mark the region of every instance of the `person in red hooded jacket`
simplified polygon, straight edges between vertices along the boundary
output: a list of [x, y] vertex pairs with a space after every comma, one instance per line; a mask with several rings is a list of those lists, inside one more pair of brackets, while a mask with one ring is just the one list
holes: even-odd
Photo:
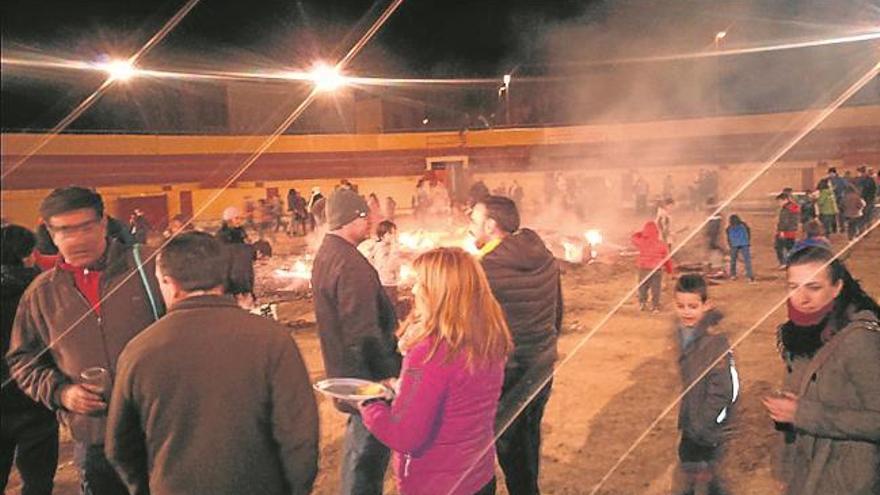
[[652, 312], [660, 312], [660, 295], [662, 279], [662, 272], [658, 269], [662, 266], [668, 273], [672, 274], [672, 261], [668, 259], [669, 251], [667, 244], [660, 237], [658, 227], [654, 221], [647, 221], [641, 231], [634, 233], [631, 240], [639, 251], [637, 263], [641, 283], [638, 290], [639, 304], [642, 311], [647, 309], [647, 299], [649, 288], [651, 292]]

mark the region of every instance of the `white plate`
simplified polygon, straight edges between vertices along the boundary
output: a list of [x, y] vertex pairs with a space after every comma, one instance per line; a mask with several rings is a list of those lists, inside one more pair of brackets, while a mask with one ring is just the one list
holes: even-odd
[[[381, 398], [389, 398], [393, 396], [392, 390], [383, 384], [367, 380], [354, 378], [329, 378], [318, 382], [313, 385], [315, 389], [325, 395], [338, 399], [357, 402], [370, 399]], [[373, 394], [363, 394], [360, 389], [365, 387], [378, 387], [382, 390]]]

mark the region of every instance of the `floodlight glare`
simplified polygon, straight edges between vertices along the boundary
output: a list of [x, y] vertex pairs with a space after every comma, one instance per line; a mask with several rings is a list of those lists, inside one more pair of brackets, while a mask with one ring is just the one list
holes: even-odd
[[101, 69], [105, 71], [113, 81], [127, 81], [136, 75], [137, 71], [135, 67], [130, 62], [123, 60], [115, 60], [101, 65]]
[[335, 67], [331, 67], [322, 63], [314, 67], [309, 74], [309, 78], [313, 83], [318, 91], [332, 91], [337, 89], [345, 84], [345, 79]]

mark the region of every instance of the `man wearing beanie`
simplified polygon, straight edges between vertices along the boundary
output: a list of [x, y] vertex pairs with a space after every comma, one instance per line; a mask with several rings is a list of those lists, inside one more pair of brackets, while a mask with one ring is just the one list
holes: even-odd
[[[357, 249], [357, 245], [366, 239], [370, 233], [369, 209], [364, 199], [352, 190], [340, 188], [327, 199], [326, 214], [328, 231], [315, 257], [312, 274], [312, 281], [316, 318], [327, 377], [359, 378], [378, 381], [399, 375], [401, 358], [397, 351], [394, 333], [397, 326], [397, 319], [393, 305], [386, 295], [376, 271]], [[367, 431], [356, 409], [337, 403], [339, 410], [350, 414], [346, 431], [340, 493], [364, 495], [382, 494], [384, 476], [389, 458], [389, 450]]]

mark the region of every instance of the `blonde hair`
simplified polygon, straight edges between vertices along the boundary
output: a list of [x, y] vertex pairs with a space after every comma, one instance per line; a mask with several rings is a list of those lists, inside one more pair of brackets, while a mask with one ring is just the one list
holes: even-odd
[[442, 342], [446, 343], [449, 349], [446, 361], [450, 361], [461, 353], [465, 354], [467, 366], [472, 367], [506, 359], [513, 348], [510, 332], [499, 304], [493, 295], [484, 271], [474, 257], [459, 248], [437, 248], [420, 255], [414, 262], [413, 267], [425, 301], [427, 314], [412, 314], [403, 328], [408, 337], [404, 345], [406, 349], [429, 337], [436, 337], [426, 360], [430, 360]]

